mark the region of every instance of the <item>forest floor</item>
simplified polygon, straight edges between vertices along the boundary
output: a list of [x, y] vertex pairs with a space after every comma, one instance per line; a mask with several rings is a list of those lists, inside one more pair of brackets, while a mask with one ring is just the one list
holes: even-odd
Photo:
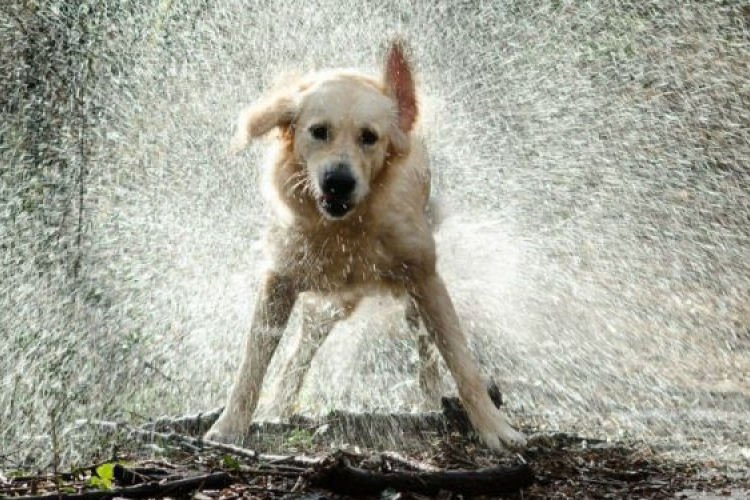
[[[600, 441], [563, 433], [533, 433], [533, 429], [524, 429], [531, 437], [528, 448], [521, 453], [494, 454], [467, 435], [464, 422], [453, 425], [446, 413], [423, 417], [352, 415], [339, 414], [314, 422], [301, 417], [288, 424], [256, 424], [249, 449], [205, 442], [197, 437], [216, 415], [161, 420], [144, 428], [103, 422], [96, 423], [108, 443], [97, 464], [72, 470], [31, 473], [27, 471], [0, 471], [0, 498], [33, 498], [98, 500], [106, 498], [188, 498], [196, 500], [225, 500], [243, 498], [320, 500], [358, 497], [394, 500], [437, 498], [444, 500], [476, 496], [518, 499], [621, 498], [750, 499], [750, 471], [723, 467], [719, 464], [689, 463], [661, 458], [647, 443]], [[396, 432], [401, 446], [375, 443], [384, 432], [392, 437]], [[386, 419], [392, 427], [384, 430]]]

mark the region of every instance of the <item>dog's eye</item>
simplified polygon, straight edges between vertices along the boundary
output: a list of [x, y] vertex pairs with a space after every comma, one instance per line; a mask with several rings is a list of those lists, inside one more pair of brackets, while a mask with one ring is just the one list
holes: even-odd
[[374, 145], [378, 141], [378, 137], [377, 133], [372, 130], [368, 129], [362, 129], [360, 136], [360, 141], [363, 145], [368, 146]]
[[330, 132], [328, 125], [312, 125], [309, 130], [312, 136], [317, 140], [325, 141], [329, 139]]

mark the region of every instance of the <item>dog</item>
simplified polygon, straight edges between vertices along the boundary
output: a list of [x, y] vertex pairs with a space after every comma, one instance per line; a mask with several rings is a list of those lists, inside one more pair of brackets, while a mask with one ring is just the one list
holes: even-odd
[[[228, 442], [240, 442], [249, 428], [266, 371], [297, 301], [302, 307], [302, 332], [291, 356], [283, 363], [278, 380], [281, 385], [276, 403], [283, 414], [290, 406], [317, 349], [336, 323], [350, 316], [364, 295], [387, 293], [406, 299], [406, 320], [411, 330], [418, 333], [420, 319], [426, 332], [419, 336], [419, 384], [428, 402], [437, 400], [438, 362], [435, 345], [455, 380], [459, 396], [478, 435], [492, 449], [523, 447], [527, 441], [490, 399], [444, 283], [437, 270], [435, 241], [426, 213], [430, 197], [430, 174], [426, 148], [417, 130], [418, 104], [413, 74], [402, 43], [398, 39], [389, 45], [381, 78], [350, 70], [332, 70], [313, 73], [283, 87], [242, 113], [232, 147], [237, 150], [276, 129], [276, 153], [269, 170], [275, 217], [266, 237], [270, 264], [260, 284], [244, 356], [224, 411], [206, 435], [206, 439]], [[321, 297], [331, 302], [321, 306]]]

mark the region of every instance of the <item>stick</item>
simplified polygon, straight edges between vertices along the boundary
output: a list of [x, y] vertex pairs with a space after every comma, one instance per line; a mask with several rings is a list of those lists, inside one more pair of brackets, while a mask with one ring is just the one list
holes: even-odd
[[233, 482], [232, 478], [228, 473], [222, 472], [160, 483], [156, 482], [127, 487], [98, 491], [93, 491], [71, 494], [61, 492], [38, 496], [25, 496], [13, 497], [14, 500], [103, 500], [115, 497], [138, 499], [152, 497], [177, 496], [202, 488], [214, 489], [226, 487]]
[[405, 457], [395, 452], [386, 451], [381, 454], [381, 457], [385, 460], [400, 465], [405, 468], [413, 471], [430, 472], [436, 472], [440, 470], [439, 468], [429, 464]]
[[511, 467], [497, 467], [472, 470], [455, 470], [435, 472], [396, 472], [382, 473], [353, 467], [343, 458], [339, 456], [321, 467], [310, 478], [312, 484], [340, 494], [361, 495], [377, 494], [389, 488], [399, 491], [408, 491], [428, 495], [435, 495], [441, 490], [473, 495], [498, 495], [514, 492], [533, 484], [535, 474], [527, 464]]

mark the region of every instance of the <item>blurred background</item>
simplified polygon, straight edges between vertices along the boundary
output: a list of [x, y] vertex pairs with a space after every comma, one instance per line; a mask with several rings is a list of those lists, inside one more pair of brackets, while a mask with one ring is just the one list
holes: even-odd
[[[750, 462], [750, 304], [750, 5], [740, 0], [671, 2], [664, 0], [385, 2], [190, 0], [8, 0], [0, 4], [0, 467], [47, 466], [56, 447], [62, 464], [83, 462], [99, 445], [95, 434], [75, 422], [92, 417], [137, 423], [221, 406], [236, 369], [251, 313], [256, 278], [264, 263], [260, 237], [269, 212], [262, 196], [263, 144], [232, 157], [227, 150], [236, 115], [284, 71], [350, 66], [378, 73], [388, 40], [397, 33], [405, 39], [418, 75], [423, 123], [446, 219], [437, 236], [440, 266], [486, 376], [498, 379], [514, 421], [530, 429], [575, 432], [598, 438], [643, 439], [664, 455], [742, 465]], [[406, 334], [399, 303], [375, 297], [335, 330], [312, 367], [299, 402], [299, 412], [314, 415], [332, 410], [415, 411], [418, 398], [415, 339]]]

